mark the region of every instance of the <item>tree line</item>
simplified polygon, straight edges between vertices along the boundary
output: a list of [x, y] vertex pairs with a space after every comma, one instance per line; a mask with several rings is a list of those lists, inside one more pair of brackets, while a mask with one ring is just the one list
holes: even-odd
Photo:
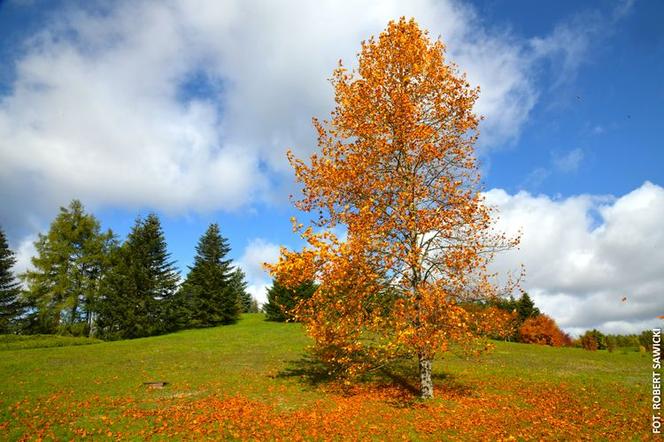
[[605, 350], [612, 352], [620, 348], [636, 350], [643, 352], [647, 351], [652, 352], [653, 346], [653, 342], [652, 338], [653, 334], [653, 330], [645, 330], [638, 334], [621, 335], [615, 334], [604, 334], [595, 328], [587, 331], [576, 340], [574, 341], [574, 345], [590, 351]]
[[[652, 351], [652, 330], [646, 330], [637, 335], [604, 334], [596, 329], [588, 330], [582, 335], [575, 339], [560, 329], [554, 319], [540, 311], [528, 293], [524, 292], [518, 299], [513, 297], [492, 299], [487, 302], [469, 303], [463, 306], [467, 309], [482, 312], [493, 308], [500, 312], [496, 317], [502, 317], [502, 322], [507, 325], [500, 327], [500, 333], [492, 332], [488, 333], [490, 338], [528, 344], [575, 347], [582, 348], [590, 351], [605, 350], [611, 352], [621, 349]], [[275, 281], [267, 292], [267, 302], [262, 309], [268, 321], [287, 322], [298, 322], [297, 313], [299, 304], [310, 300], [318, 286], [311, 280], [291, 289]]]
[[582, 348], [590, 351], [605, 350], [612, 352], [619, 348], [643, 351], [652, 351], [652, 330], [645, 330], [639, 334], [624, 335], [614, 334], [604, 334], [597, 329], [587, 330], [579, 338], [574, 339], [560, 329], [554, 319], [540, 311], [527, 293], [523, 293], [520, 299], [516, 300], [512, 297], [495, 300], [492, 304], [506, 312], [512, 312], [513, 318], [511, 333], [507, 336], [507, 340], [524, 343], [554, 346], [566, 346]]
[[[242, 312], [258, 312], [258, 304], [246, 290], [245, 274], [226, 257], [231, 249], [216, 223], [211, 225], [198, 241], [194, 261], [185, 279], [181, 279], [174, 262], [170, 256], [159, 218], [154, 213], [137, 218], [126, 240], [122, 244], [112, 230], [102, 231], [99, 221], [91, 214], [86, 213], [82, 204], [74, 199], [67, 208], [61, 208], [46, 234], [40, 234], [35, 244], [37, 255], [32, 258], [32, 268], [18, 277], [11, 271], [17, 260], [9, 247], [5, 235], [0, 228], [0, 333], [49, 334], [54, 333], [115, 339], [145, 337], [189, 328], [206, 327], [234, 323]], [[519, 298], [499, 298], [464, 307], [471, 310], [498, 309], [507, 325], [501, 328], [501, 334], [490, 337], [517, 342], [557, 346], [576, 346], [591, 350], [614, 350], [618, 348], [643, 348], [650, 350], [651, 341], [649, 331], [636, 335], [605, 335], [597, 330], [590, 330], [574, 341], [560, 329], [554, 320], [540, 311], [526, 292]], [[298, 321], [297, 306], [311, 299], [318, 286], [313, 280], [289, 289], [275, 280], [267, 292], [267, 302], [262, 308], [268, 321]], [[386, 299], [382, 308], [390, 308]]]
[[11, 269], [16, 263], [15, 255], [9, 248], [4, 234], [0, 229], [0, 333], [50, 334], [54, 333], [97, 337], [105, 339], [124, 339], [151, 336], [188, 328], [217, 326], [236, 322], [241, 312], [258, 312], [258, 304], [246, 290], [245, 274], [226, 257], [231, 250], [227, 239], [223, 237], [217, 224], [211, 224], [198, 242], [194, 261], [183, 281], [168, 250], [164, 233], [158, 216], [153, 213], [137, 218], [125, 241], [121, 242], [111, 230], [103, 231], [95, 216], [86, 212], [80, 201], [74, 199], [67, 208], [62, 207], [45, 235], [40, 233], [35, 244], [36, 256], [32, 258], [32, 268], [18, 277], [25, 283], [21, 285]]

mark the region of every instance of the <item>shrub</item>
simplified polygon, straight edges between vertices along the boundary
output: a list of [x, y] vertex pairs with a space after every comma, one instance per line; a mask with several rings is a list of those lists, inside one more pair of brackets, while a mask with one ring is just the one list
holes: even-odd
[[507, 311], [499, 307], [476, 304], [469, 304], [464, 306], [464, 309], [472, 313], [474, 319], [470, 324], [472, 329], [475, 334], [493, 339], [508, 340], [514, 337], [518, 328], [519, 322], [519, 318], [516, 311]]
[[586, 333], [582, 337], [581, 335], [580, 341], [582, 348], [583, 348], [590, 351], [596, 351], [598, 348], [598, 343], [596, 338], [594, 335]]
[[580, 339], [581, 345], [584, 349], [591, 351], [607, 349], [607, 343], [606, 336], [598, 330], [595, 329], [587, 331]]
[[519, 329], [519, 338], [520, 342], [554, 346], [566, 346], [571, 345], [571, 338], [560, 329], [553, 319], [546, 315], [539, 315], [539, 316], [527, 319]]
[[652, 352], [652, 345], [653, 341], [652, 340], [653, 334], [652, 330], [644, 330], [638, 337], [638, 339], [640, 346], [644, 347], [646, 351]]

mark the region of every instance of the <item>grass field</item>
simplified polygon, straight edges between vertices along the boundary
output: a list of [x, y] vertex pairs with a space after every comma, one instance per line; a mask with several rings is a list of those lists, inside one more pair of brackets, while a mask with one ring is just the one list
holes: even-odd
[[15, 350], [33, 348], [62, 347], [80, 345], [86, 345], [99, 343], [103, 341], [95, 339], [82, 337], [73, 337], [53, 335], [0, 335], [0, 351], [7, 350]]
[[[635, 352], [594, 352], [497, 342], [495, 350], [476, 361], [450, 357], [435, 362], [436, 400], [422, 404], [411, 391], [414, 372], [406, 368], [398, 372], [377, 373], [372, 379], [358, 385], [346, 386], [324, 379], [304, 357], [308, 341], [299, 325], [264, 322], [262, 314], [245, 315], [237, 325], [186, 331], [158, 337], [116, 342], [86, 341], [92, 345], [51, 346], [44, 336], [42, 344], [0, 339], [0, 440], [93, 438], [97, 440], [124, 439], [228, 439], [447, 440], [644, 440], [650, 437], [650, 363], [648, 355]], [[142, 384], [151, 381], [167, 381], [165, 388], [153, 389]]]

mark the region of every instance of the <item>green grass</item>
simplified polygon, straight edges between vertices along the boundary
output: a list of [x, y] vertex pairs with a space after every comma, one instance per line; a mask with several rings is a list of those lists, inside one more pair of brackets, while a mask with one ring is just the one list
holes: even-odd
[[183, 388], [200, 392], [239, 391], [260, 395], [273, 380], [269, 375], [276, 376], [286, 363], [299, 357], [307, 341], [297, 324], [281, 324], [264, 321], [262, 314], [244, 315], [239, 324], [208, 329], [189, 330], [162, 336], [130, 340], [98, 343], [94, 346], [28, 349], [4, 352], [0, 366], [0, 402], [9, 403], [28, 397], [44, 396], [64, 390], [73, 390], [76, 397], [84, 398], [91, 394], [99, 394], [116, 396], [141, 395], [143, 391], [142, 383], [155, 380], [169, 381], [169, 392]]
[[[117, 399], [128, 400], [146, 407], [160, 407], [161, 401], [174, 399], [191, 400], [212, 396], [227, 397], [237, 395], [269, 404], [281, 413], [304, 409], [314, 402], [330, 397], [326, 391], [306, 381], [306, 368], [300, 364], [309, 341], [298, 324], [265, 322], [262, 314], [245, 315], [237, 324], [209, 329], [191, 330], [158, 337], [112, 342], [101, 342], [79, 338], [41, 337], [34, 339], [0, 337], [0, 421], [0, 439], [15, 440], [35, 432], [16, 406], [40, 406], [49, 414], [48, 403], [72, 403], [92, 401], [90, 409], [75, 419], [55, 418], [48, 421], [49, 431], [58, 438], [71, 439], [74, 427], [98, 428], [98, 416], [109, 416], [119, 421], [113, 429], [131, 432], [151, 423], [131, 421], [121, 413], [127, 407], [106, 405]], [[477, 360], [467, 360], [452, 356], [436, 361], [434, 368], [437, 382], [464, 386], [471, 390], [479, 383], [501, 395], [503, 386], [515, 383], [526, 385], [564, 385], [589, 404], [597, 403], [619, 416], [626, 398], [633, 404], [647, 406], [651, 376], [649, 355], [636, 352], [590, 352], [580, 349], [547, 347], [511, 343], [497, 342], [495, 350]], [[149, 390], [142, 384], [149, 381], [166, 381], [170, 384], [162, 390]], [[444, 392], [438, 401], [446, 401]]]
[[52, 335], [0, 335], [0, 351], [37, 348], [60, 347], [83, 345], [87, 345], [101, 343], [102, 341], [95, 339], [83, 337], [76, 337]]

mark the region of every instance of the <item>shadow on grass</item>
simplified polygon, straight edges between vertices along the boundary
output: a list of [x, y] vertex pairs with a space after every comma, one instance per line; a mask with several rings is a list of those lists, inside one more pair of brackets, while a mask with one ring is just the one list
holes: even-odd
[[315, 387], [322, 384], [331, 383], [338, 379], [330, 373], [328, 367], [320, 361], [310, 357], [306, 356], [296, 360], [289, 361], [289, 366], [273, 377], [280, 378], [299, 378], [301, 382], [310, 386]]
[[[350, 386], [339, 382], [339, 378], [329, 371], [329, 367], [322, 362], [310, 356], [306, 356], [296, 360], [289, 361], [289, 366], [274, 376], [276, 378], [294, 378], [310, 388], [315, 388], [326, 385], [330, 387], [340, 388], [341, 393], [347, 395], [357, 394], [358, 390], [367, 391], [384, 392], [391, 390], [393, 394], [382, 394], [388, 404], [398, 408], [406, 408], [421, 403], [419, 385], [419, 374], [417, 370], [417, 364], [410, 360], [396, 361], [360, 376]], [[435, 392], [438, 398], [448, 399], [471, 396], [474, 390], [471, 386], [461, 383], [454, 375], [447, 373], [433, 373], [433, 379]]]
[[[373, 380], [382, 384], [390, 382], [402, 389], [409, 392], [414, 398], [419, 399], [420, 392], [419, 385], [419, 375], [417, 364], [411, 360], [397, 361], [384, 367], [374, 375]], [[449, 373], [433, 372], [432, 377], [434, 385], [434, 392], [436, 397], [446, 399], [471, 396], [474, 392], [474, 388], [459, 381], [457, 377]]]

